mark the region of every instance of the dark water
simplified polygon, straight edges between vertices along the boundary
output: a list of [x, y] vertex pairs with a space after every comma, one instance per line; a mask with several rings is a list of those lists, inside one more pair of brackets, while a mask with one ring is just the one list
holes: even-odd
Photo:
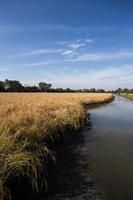
[[[46, 199], [51, 200], [80, 200], [84, 199], [95, 200], [104, 200], [102, 199], [111, 200], [133, 200], [133, 102], [122, 97], [116, 96], [113, 102], [99, 108], [93, 109], [88, 111], [91, 115], [92, 127], [90, 131], [88, 126], [86, 127], [80, 136], [78, 136], [73, 140], [67, 141], [66, 147], [62, 146], [60, 150], [58, 162], [54, 175], [51, 173], [53, 180], [52, 182], [49, 182], [49, 186], [48, 195]], [[42, 200], [44, 199], [42, 195]]]
[[90, 145], [90, 149], [94, 157], [95, 162], [93, 166], [96, 171], [96, 176], [98, 177], [99, 181], [103, 187], [106, 195], [106, 200], [129, 200], [133, 199], [133, 102], [122, 97], [116, 97], [114, 102], [98, 109], [94, 109], [90, 111], [92, 117], [93, 127], [91, 133], [94, 137], [94, 141]]

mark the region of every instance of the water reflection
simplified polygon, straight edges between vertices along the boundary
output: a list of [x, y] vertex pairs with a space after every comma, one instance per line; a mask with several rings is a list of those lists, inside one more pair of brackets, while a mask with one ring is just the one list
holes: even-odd
[[133, 193], [132, 189], [133, 183], [133, 158], [132, 154], [133, 150], [133, 102], [121, 97], [116, 97], [115, 101], [107, 105], [103, 108], [95, 109], [90, 111], [91, 113], [93, 122], [95, 125], [93, 128], [92, 133], [95, 138], [95, 142], [90, 144], [90, 149], [93, 154], [94, 158], [96, 162], [94, 163], [93, 168], [96, 169], [96, 175], [99, 181], [104, 188], [106, 195], [106, 200], [128, 200], [133, 199]]
[[[89, 127], [87, 126], [82, 133], [78, 134], [75, 138], [75, 135], [67, 140], [65, 146], [64, 144], [59, 147], [61, 148], [57, 150], [58, 152], [57, 165], [54, 171], [51, 175], [51, 181], [50, 179], [48, 183], [49, 185], [49, 189], [46, 200], [47, 199], [55, 200], [59, 199], [64, 200], [68, 199], [66, 200], [97, 199], [102, 199], [102, 193], [101, 193], [99, 188], [94, 179], [94, 175], [93, 174], [94, 172], [91, 167], [91, 161], [90, 163], [91, 156], [89, 152], [88, 153], [88, 148], [86, 143], [90, 143], [93, 139], [91, 136], [87, 141], [85, 135], [88, 135], [90, 131], [89, 132]], [[53, 182], [53, 178], [54, 176], [54, 180]]]

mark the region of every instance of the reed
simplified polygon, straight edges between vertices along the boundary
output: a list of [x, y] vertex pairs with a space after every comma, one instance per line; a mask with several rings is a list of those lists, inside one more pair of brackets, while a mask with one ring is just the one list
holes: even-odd
[[42, 180], [41, 175], [47, 171], [47, 164], [50, 159], [54, 161], [55, 159], [54, 154], [48, 146], [48, 141], [55, 142], [60, 136], [60, 134], [64, 134], [68, 128], [71, 130], [78, 130], [82, 126], [86, 111], [84, 105], [89, 104], [87, 105], [102, 103], [112, 99], [112, 94], [102, 93], [104, 94], [82, 93], [1, 93], [0, 96], [0, 164], [0, 199], [4, 199], [5, 195], [8, 193], [7, 182], [17, 177], [22, 177], [26, 179], [31, 184], [33, 189], [38, 191], [39, 185], [39, 181], [41, 180], [45, 183], [47, 189], [47, 183], [45, 178]]

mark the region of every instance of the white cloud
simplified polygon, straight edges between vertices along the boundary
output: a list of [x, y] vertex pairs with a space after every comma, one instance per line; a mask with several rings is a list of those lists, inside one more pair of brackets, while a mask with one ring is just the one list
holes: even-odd
[[133, 65], [129, 66], [113, 67], [107, 67], [103, 69], [96, 68], [91, 70], [86, 70], [86, 72], [76, 71], [74, 71], [69, 74], [65, 72], [61, 71], [55, 71], [52, 73], [41, 73], [46, 80], [47, 81], [52, 83], [54, 87], [60, 87], [67, 88], [65, 87], [76, 88], [90, 88], [95, 87], [95, 88], [114, 89], [120, 87], [133, 87], [132, 85], [133, 75]]
[[77, 49], [81, 47], [83, 47], [87, 45], [93, 41], [89, 38], [84, 38], [86, 39], [80, 39], [68, 45], [68, 47], [76, 50]]
[[111, 89], [115, 89], [119, 87], [125, 88], [125, 87], [129, 88], [133, 88], [133, 65], [125, 65], [123, 66], [109, 66], [104, 68], [100, 68], [96, 67], [92, 69], [87, 69], [83, 71], [81, 71], [81, 69], [76, 68], [75, 70], [70, 68], [71, 67], [63, 67], [59, 70], [47, 71], [49, 70], [40, 70], [38, 69], [36, 73], [36, 77], [38, 77], [38, 79], [30, 80], [30, 76], [28, 80], [21, 80], [23, 84], [28, 82], [28, 84], [36, 84], [41, 81], [44, 81], [49, 82], [53, 84], [53, 87], [61, 87], [66, 88], [68, 87], [76, 89], [81, 88], [91, 88], [95, 87], [96, 88]]
[[62, 54], [62, 55], [66, 55], [73, 54], [75, 52], [72, 50], [65, 50]]
[[85, 44], [83, 43], [71, 43], [73, 44], [69, 44], [68, 47], [69, 48], [73, 49], [74, 50], [75, 50], [81, 47], [85, 46]]
[[[2, 65], [1, 70], [7, 70], [7, 68], [16, 67], [25, 67], [36, 66], [40, 66], [52, 64], [59, 63], [57, 64], [65, 63], [69, 63], [78, 62], [76, 63], [84, 62], [84, 61], [89, 63], [89, 61], [91, 62], [104, 61], [108, 61], [120, 59], [123, 60], [127, 58], [133, 58], [133, 51], [123, 51], [111, 53], [90, 53], [82, 54], [81, 56], [80, 52], [76, 52], [75, 50], [71, 49], [65, 49], [67, 50], [63, 50], [62, 55], [66, 56], [63, 60], [63, 57], [53, 58], [39, 62], [35, 62], [19, 64], [11, 64], [6, 66]], [[31, 55], [42, 53], [46, 51], [44, 50], [40, 50], [30, 53], [30, 55], [33, 54]]]
[[[50, 54], [54, 55], [58, 54], [59, 55], [69, 55], [67, 56], [77, 55], [78, 50], [82, 47], [88, 46], [86, 45], [92, 42], [92, 40], [88, 38], [84, 38], [86, 39], [80, 39], [73, 42], [68, 42], [68, 41], [64, 43], [59, 42], [59, 47], [54, 48], [50, 48], [36, 49], [24, 52], [14, 54], [10, 55], [7, 56], [9, 57], [26, 56], [38, 56], [46, 54]], [[61, 48], [60, 46], [61, 44]], [[62, 46], [63, 44], [63, 48]]]
[[76, 56], [80, 51], [80, 49], [84, 47], [85, 48], [88, 44], [92, 42], [92, 40], [88, 38], [84, 39], [81, 39], [77, 40], [74, 42], [67, 44], [67, 46], [65, 48], [64, 53], [63, 51], [62, 55], [67, 55], [73, 57], [71, 56]]

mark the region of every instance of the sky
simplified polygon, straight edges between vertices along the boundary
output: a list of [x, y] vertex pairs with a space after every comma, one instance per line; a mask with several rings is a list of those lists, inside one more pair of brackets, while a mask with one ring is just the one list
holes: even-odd
[[0, 0], [0, 80], [9, 79], [18, 80], [23, 84], [36, 85], [41, 81], [52, 83], [53, 87], [74, 88], [72, 89], [92, 88], [115, 89], [119, 87], [126, 88], [133, 88], [133, 0], [22, 0]]

